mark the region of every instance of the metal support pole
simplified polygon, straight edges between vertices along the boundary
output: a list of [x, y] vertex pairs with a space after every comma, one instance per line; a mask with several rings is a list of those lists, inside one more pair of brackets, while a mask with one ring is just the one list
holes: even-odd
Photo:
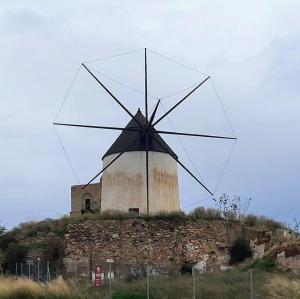
[[193, 299], [196, 299], [196, 290], [195, 285], [196, 287], [195, 275], [195, 271], [194, 267], [192, 267], [192, 271], [193, 285]]
[[38, 256], [37, 261], [38, 262], [37, 269], [37, 280], [39, 284], [40, 278], [40, 259]]
[[15, 274], [16, 278], [18, 274], [18, 263], [16, 261]]
[[21, 263], [21, 278], [23, 275], [23, 263]]
[[147, 299], [150, 299], [150, 282], [149, 271], [149, 267], [147, 264]]
[[51, 282], [50, 269], [49, 264], [49, 260], [47, 260], [47, 279], [50, 284]]
[[147, 211], [147, 215], [149, 215], [149, 153], [148, 149], [149, 139], [148, 135], [146, 135], [146, 199], [147, 203], [146, 201]]
[[31, 262], [29, 259], [28, 264], [29, 269], [28, 267], [28, 275], [30, 280], [31, 276]]
[[111, 263], [109, 263], [109, 279], [110, 277], [109, 284], [109, 291], [110, 299], [112, 299], [112, 291], [111, 282], [112, 278], [111, 271]]
[[147, 51], [145, 47], [144, 52], [144, 59], [145, 75], [145, 115], [147, 124], [148, 126], [148, 95], [147, 78]]
[[253, 284], [253, 269], [251, 269], [250, 272], [250, 298], [253, 299], [254, 299], [254, 295]]

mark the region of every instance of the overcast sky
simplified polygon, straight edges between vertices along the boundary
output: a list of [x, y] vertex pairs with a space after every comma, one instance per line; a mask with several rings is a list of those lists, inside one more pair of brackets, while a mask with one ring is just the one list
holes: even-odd
[[[146, 47], [179, 61], [211, 76], [219, 93], [238, 140], [215, 196], [225, 193], [253, 199], [249, 212], [266, 215], [291, 223], [294, 216], [300, 218], [300, 163], [299, 116], [300, 36], [299, 1], [293, 1], [104, 1], [9, 1], [0, 2], [1, 67], [0, 72], [0, 136], [1, 144], [0, 167], [0, 223], [11, 227], [28, 220], [62, 216], [70, 211], [70, 186], [77, 181], [63, 152], [52, 123], [81, 62], [95, 59]], [[129, 119], [126, 114], [113, 102], [84, 70], [80, 69], [72, 90], [57, 120], [103, 125], [125, 126]], [[201, 133], [232, 134], [210, 81], [186, 103], [172, 115], [171, 121], [177, 130]], [[114, 132], [65, 128], [57, 128], [81, 183], [85, 182], [101, 168], [101, 157], [118, 135]], [[198, 174], [214, 190], [232, 143], [185, 138], [181, 139], [190, 158], [176, 138], [165, 138], [191, 170]], [[204, 76], [165, 59], [149, 50], [149, 92], [156, 97], [162, 97], [200, 82]], [[143, 91], [142, 50], [130, 54], [88, 64], [93, 69], [105, 75], [139, 90]], [[211, 207], [215, 205], [201, 187], [179, 169], [181, 208], [188, 210], [200, 205]], [[133, 112], [139, 107], [143, 108], [143, 95], [102, 76], [107, 84]], [[184, 92], [163, 101], [167, 109], [183, 96]], [[160, 128], [173, 129], [166, 121]], [[151, 97], [151, 106], [156, 102]]]

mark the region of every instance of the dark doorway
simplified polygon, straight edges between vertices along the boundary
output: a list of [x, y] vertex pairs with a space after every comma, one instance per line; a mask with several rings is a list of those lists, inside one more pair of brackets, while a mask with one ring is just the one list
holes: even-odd
[[86, 200], [85, 198], [85, 210], [91, 210], [91, 199], [87, 198]]
[[129, 208], [129, 213], [132, 214], [137, 214], [135, 215], [139, 214], [139, 208]]

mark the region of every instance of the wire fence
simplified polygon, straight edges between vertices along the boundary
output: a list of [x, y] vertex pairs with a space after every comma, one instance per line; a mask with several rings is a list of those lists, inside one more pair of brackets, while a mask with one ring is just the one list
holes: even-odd
[[51, 280], [63, 274], [61, 271], [57, 271], [55, 262], [46, 261], [39, 259], [35, 259], [37, 260], [28, 260], [25, 262], [16, 262], [14, 266], [14, 272], [12, 269], [12, 264], [6, 272], [8, 274], [12, 274], [16, 276], [17, 277], [22, 277], [31, 279], [37, 282], [51, 282]]
[[137, 267], [133, 267], [118, 265], [114, 264], [112, 260], [90, 266], [84, 266], [75, 263], [73, 267], [69, 267], [68, 271], [62, 272], [57, 270], [57, 266], [54, 262], [37, 259], [35, 260], [29, 260], [23, 263], [16, 263], [14, 273], [9, 273], [18, 278], [28, 278], [39, 283], [52, 283], [55, 278], [63, 277], [68, 281], [76, 281], [76, 285], [88, 290], [94, 295], [89, 298], [95, 298], [95, 294], [99, 294], [99, 298], [111, 299], [116, 298], [121, 294], [126, 294], [133, 297], [125, 297], [128, 298], [145, 298], [149, 299], [164, 298], [181, 299], [186, 298], [190, 298], [194, 299], [199, 298], [203, 299], [207, 298], [246, 298], [270, 298], [265, 288], [267, 280], [274, 275], [262, 270], [246, 269], [224, 269], [220, 272], [202, 272], [194, 266], [183, 268], [179, 271], [160, 272], [153, 266], [146, 264], [142, 264]]

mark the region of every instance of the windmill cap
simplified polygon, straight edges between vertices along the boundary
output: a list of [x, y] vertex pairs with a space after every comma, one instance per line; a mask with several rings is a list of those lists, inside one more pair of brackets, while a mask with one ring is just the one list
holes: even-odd
[[[107, 156], [112, 154], [124, 152], [141, 151], [146, 151], [146, 147], [145, 138], [138, 139], [140, 132], [136, 131], [123, 131], [122, 132], [108, 150], [101, 159], [103, 159]], [[148, 151], [156, 152], [160, 152], [169, 154], [177, 159], [177, 156], [165, 141], [161, 137], [159, 134], [154, 134], [159, 143], [150, 136], [149, 141], [148, 147]], [[140, 128], [139, 124], [146, 125], [147, 122], [145, 117], [139, 108], [137, 112], [134, 116], [128, 123], [125, 128]], [[152, 132], [156, 130], [152, 126]], [[128, 148], [127, 148], [129, 144], [133, 144]]]

